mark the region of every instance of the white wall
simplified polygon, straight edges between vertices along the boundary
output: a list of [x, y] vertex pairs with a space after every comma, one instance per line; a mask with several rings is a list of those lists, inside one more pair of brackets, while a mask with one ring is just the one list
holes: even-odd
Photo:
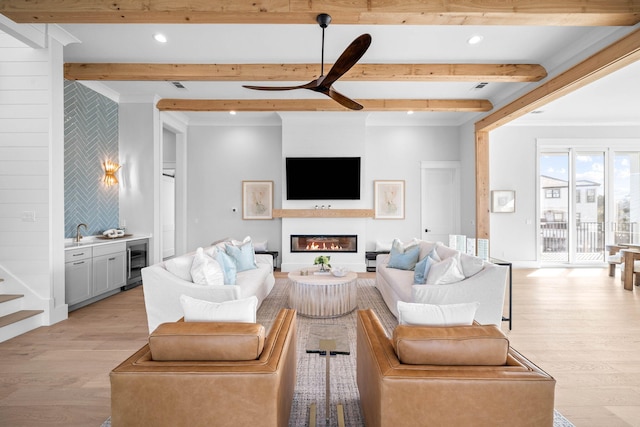
[[570, 126], [546, 127], [504, 126], [490, 133], [490, 190], [516, 190], [516, 209], [514, 213], [492, 213], [490, 219], [490, 247], [491, 255], [498, 258], [506, 259], [523, 266], [537, 266], [536, 229], [537, 210], [536, 197], [537, 164], [536, 141], [541, 138], [584, 138], [608, 140], [615, 138], [640, 138], [640, 127], [574, 127]]
[[368, 220], [367, 237], [367, 250], [374, 250], [376, 241], [391, 242], [395, 237], [405, 241], [415, 237], [420, 238], [422, 230], [421, 223], [421, 161], [450, 161], [459, 160], [460, 154], [458, 139], [458, 131], [456, 127], [436, 126], [368, 126], [366, 134], [366, 160], [367, 182], [365, 186], [365, 193], [370, 203], [367, 207], [373, 207], [373, 180], [405, 180], [405, 220]]
[[24, 45], [5, 33], [0, 32], [0, 276], [5, 278], [3, 291], [24, 293], [29, 302], [24, 307], [45, 310], [45, 324], [52, 324], [67, 317], [64, 299], [63, 204], [63, 134], [62, 45], [49, 37], [49, 49], [35, 49]]
[[[365, 209], [373, 207], [372, 194], [366, 190], [370, 181], [366, 164], [366, 122], [367, 114], [321, 113], [282, 113], [282, 165], [286, 157], [361, 157], [361, 200], [339, 200], [331, 201], [332, 209]], [[357, 253], [331, 253], [331, 265], [343, 267], [353, 271], [366, 271], [365, 254], [366, 226], [367, 218], [313, 218], [309, 219], [295, 218], [283, 218], [281, 238], [282, 271], [291, 271], [311, 265], [316, 255], [305, 253], [291, 253], [290, 235], [330, 235], [355, 234], [358, 239]], [[282, 190], [280, 194], [283, 208], [294, 209], [310, 209], [318, 205], [328, 204], [328, 201], [298, 200], [286, 200], [286, 189], [281, 185]], [[283, 166], [281, 170], [281, 182], [285, 182], [286, 172]], [[322, 182], [322, 175], [317, 175], [318, 182]]]
[[[286, 201], [283, 185], [284, 179], [284, 157], [297, 155], [358, 156], [363, 157], [361, 201], [337, 201], [331, 204], [333, 208], [369, 209], [373, 207], [373, 180], [406, 180], [406, 220], [386, 220], [364, 219], [364, 228], [359, 224], [353, 224], [354, 228], [362, 229], [366, 239], [359, 242], [363, 252], [374, 249], [376, 240], [389, 242], [396, 237], [405, 240], [421, 236], [420, 201], [420, 163], [424, 160], [460, 160], [459, 133], [457, 127], [435, 126], [368, 126], [365, 114], [305, 113], [282, 113], [282, 126], [246, 126], [192, 125], [188, 127], [187, 160], [188, 170], [187, 251], [225, 237], [242, 238], [249, 234], [256, 240], [269, 240], [269, 248], [283, 253], [283, 244], [288, 248], [289, 242], [284, 239], [283, 220], [245, 221], [241, 220], [241, 180], [273, 180], [275, 184], [274, 207], [279, 208], [310, 208], [317, 204], [312, 201]], [[364, 253], [358, 255], [358, 262], [364, 263]], [[474, 198], [465, 204], [474, 206]]]
[[119, 197], [121, 226], [126, 225], [126, 233], [143, 234], [151, 234], [150, 245], [151, 254], [150, 259], [151, 264], [162, 259], [158, 236], [160, 235], [160, 203], [159, 199], [161, 174], [160, 135], [159, 113], [152, 103], [140, 102], [121, 102], [119, 106], [119, 124], [120, 188]]
[[274, 207], [281, 208], [281, 200], [277, 197], [281, 192], [282, 139], [280, 126], [189, 126], [187, 138], [187, 251], [191, 251], [200, 246], [206, 246], [214, 241], [228, 237], [242, 239], [249, 234], [255, 241], [268, 241], [269, 249], [279, 250], [281, 227], [280, 220], [242, 220], [242, 180], [274, 180]]
[[461, 172], [461, 234], [471, 237], [476, 237], [476, 173], [475, 162], [476, 162], [475, 133], [474, 122], [470, 122], [457, 128], [458, 132], [460, 154]]

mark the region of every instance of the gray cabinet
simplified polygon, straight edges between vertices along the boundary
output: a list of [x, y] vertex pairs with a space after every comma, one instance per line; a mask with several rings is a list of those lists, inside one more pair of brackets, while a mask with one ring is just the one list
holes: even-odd
[[65, 250], [65, 299], [71, 311], [116, 293], [126, 284], [127, 259], [126, 242], [112, 242]]
[[126, 247], [125, 243], [113, 243], [93, 247], [93, 260], [92, 264], [93, 272], [93, 297], [115, 289], [119, 289], [126, 284]]
[[90, 298], [92, 294], [92, 283], [93, 279], [92, 272], [92, 248], [83, 248], [70, 250], [65, 252], [65, 298], [67, 305], [72, 305]]

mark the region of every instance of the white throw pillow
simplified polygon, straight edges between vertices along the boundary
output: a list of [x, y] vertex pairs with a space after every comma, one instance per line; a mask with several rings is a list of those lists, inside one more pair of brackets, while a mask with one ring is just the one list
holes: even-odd
[[193, 283], [204, 285], [224, 285], [224, 276], [222, 268], [216, 260], [204, 254], [203, 248], [198, 248], [194, 257], [190, 272]]
[[460, 256], [460, 260], [461, 268], [462, 272], [466, 278], [470, 277], [478, 273], [482, 270], [484, 266], [484, 262], [481, 258], [467, 254], [461, 253]]
[[459, 263], [459, 256], [454, 256], [433, 264], [430, 268], [427, 276], [426, 285], [440, 285], [458, 282], [465, 279], [465, 277], [461, 270]]
[[397, 306], [399, 325], [447, 326], [472, 325], [477, 310], [480, 304], [479, 302], [465, 303], [445, 305], [440, 305], [413, 303], [398, 301]]
[[442, 242], [437, 242], [435, 248], [435, 250], [440, 258], [441, 259], [443, 260], [454, 256], [459, 256], [460, 252], [443, 244]]
[[[250, 243], [252, 240], [250, 236], [246, 236], [243, 240], [244, 241], [240, 241], [233, 239], [231, 239], [231, 244], [235, 246], [241, 246], [247, 243]], [[227, 244], [229, 244], [228, 241]]]
[[376, 245], [375, 250], [377, 252], [391, 252], [392, 242], [386, 242], [376, 241]]
[[253, 242], [253, 245], [254, 251], [258, 251], [263, 252], [268, 250], [268, 240], [264, 240], [266, 241], [258, 242]]
[[165, 267], [169, 272], [183, 280], [191, 282], [192, 280], [191, 273], [191, 269], [194, 258], [194, 255], [185, 255], [174, 258], [165, 261]]
[[258, 304], [258, 300], [256, 296], [235, 300], [231, 300], [219, 303], [196, 299], [185, 295], [180, 295], [180, 301], [183, 309], [185, 322], [237, 322], [256, 323], [256, 313]]

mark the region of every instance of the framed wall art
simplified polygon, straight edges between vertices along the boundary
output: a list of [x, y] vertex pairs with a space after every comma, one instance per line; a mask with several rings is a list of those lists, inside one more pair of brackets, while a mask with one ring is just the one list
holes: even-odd
[[273, 219], [273, 181], [242, 181], [242, 218], [248, 220]]
[[404, 219], [405, 215], [405, 180], [376, 180], [374, 183], [374, 218], [379, 219]]
[[495, 190], [491, 192], [491, 211], [495, 213], [510, 213], [515, 212], [515, 191], [509, 190]]

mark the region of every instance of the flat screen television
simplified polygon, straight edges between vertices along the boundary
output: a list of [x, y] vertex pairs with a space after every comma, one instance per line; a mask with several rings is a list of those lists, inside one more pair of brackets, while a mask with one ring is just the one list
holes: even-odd
[[288, 157], [286, 161], [286, 188], [287, 200], [360, 200], [361, 157]]

